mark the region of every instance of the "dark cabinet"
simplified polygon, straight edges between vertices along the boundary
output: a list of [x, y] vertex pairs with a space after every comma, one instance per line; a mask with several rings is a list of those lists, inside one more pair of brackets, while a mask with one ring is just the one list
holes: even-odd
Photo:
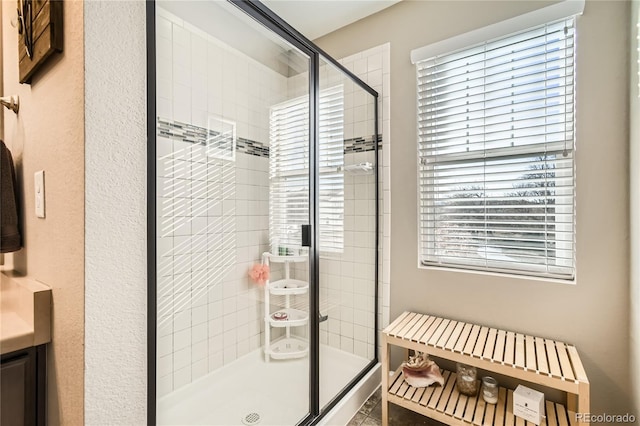
[[46, 370], [46, 349], [45, 344], [37, 347], [32, 347], [2, 355], [0, 366], [0, 426], [19, 426], [44, 425], [46, 416], [45, 408]]

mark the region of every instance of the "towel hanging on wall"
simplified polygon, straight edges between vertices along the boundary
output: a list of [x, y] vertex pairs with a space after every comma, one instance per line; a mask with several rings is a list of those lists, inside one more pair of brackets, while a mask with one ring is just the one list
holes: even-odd
[[0, 140], [0, 253], [14, 252], [21, 248], [21, 238], [18, 223], [18, 216], [16, 194], [16, 186], [15, 171], [11, 153], [2, 140]]

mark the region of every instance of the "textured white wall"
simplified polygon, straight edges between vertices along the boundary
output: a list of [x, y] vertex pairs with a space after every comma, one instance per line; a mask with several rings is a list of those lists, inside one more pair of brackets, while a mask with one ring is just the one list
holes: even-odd
[[146, 35], [145, 1], [87, 1], [85, 5], [85, 168], [85, 219], [86, 223], [85, 238], [85, 425], [140, 425], [146, 423], [147, 342], [146, 323], [147, 312], [146, 239]]

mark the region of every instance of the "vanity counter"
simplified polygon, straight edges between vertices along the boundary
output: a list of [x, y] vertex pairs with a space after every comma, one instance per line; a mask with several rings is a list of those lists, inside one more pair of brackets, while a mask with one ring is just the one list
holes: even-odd
[[0, 272], [0, 354], [4, 355], [11, 352], [48, 343], [51, 338], [51, 288], [31, 278], [22, 276], [9, 272]]

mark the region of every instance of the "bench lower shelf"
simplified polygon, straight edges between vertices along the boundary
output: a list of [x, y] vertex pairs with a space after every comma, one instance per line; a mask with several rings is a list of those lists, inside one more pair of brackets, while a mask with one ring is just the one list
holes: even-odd
[[[460, 394], [455, 386], [456, 376], [455, 372], [443, 371], [445, 386], [430, 386], [426, 388], [416, 388], [409, 385], [403, 379], [401, 367], [389, 378], [388, 401], [424, 415], [449, 425], [475, 425], [482, 426], [487, 425], [508, 426], [512, 425], [523, 426], [533, 426], [534, 424], [514, 415], [512, 410], [513, 404], [513, 390], [500, 387], [498, 404], [486, 404], [481, 396], [471, 397]], [[569, 411], [561, 404], [546, 401], [546, 419], [542, 419], [541, 426], [562, 426], [575, 424], [575, 414]]]

